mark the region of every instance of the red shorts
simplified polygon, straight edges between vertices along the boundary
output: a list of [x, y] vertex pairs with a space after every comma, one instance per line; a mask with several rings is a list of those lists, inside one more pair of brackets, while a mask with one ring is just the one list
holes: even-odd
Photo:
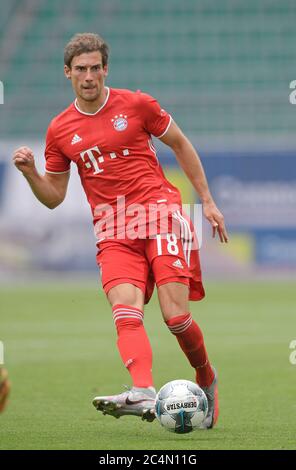
[[[124, 283], [130, 283], [141, 289], [145, 296], [145, 304], [149, 302], [156, 282], [157, 287], [170, 282], [179, 282], [189, 286], [189, 300], [197, 301], [202, 299], [205, 295], [203, 286], [200, 266], [199, 253], [196, 236], [190, 219], [186, 218], [188, 226], [184, 228], [184, 222], [180, 221], [181, 227], [179, 236], [174, 233], [155, 235], [154, 238], [136, 239], [107, 239], [100, 242], [97, 257], [97, 262], [100, 269], [102, 286], [106, 294], [112, 287]], [[190, 231], [188, 228], [190, 223]]]

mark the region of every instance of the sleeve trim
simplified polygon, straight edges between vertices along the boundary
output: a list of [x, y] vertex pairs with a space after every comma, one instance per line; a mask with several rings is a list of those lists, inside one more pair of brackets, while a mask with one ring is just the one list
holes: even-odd
[[160, 138], [164, 136], [168, 130], [170, 126], [172, 121], [172, 117], [170, 116], [169, 115], [170, 120], [169, 118], [169, 122], [164, 132], [160, 135], [159, 136], [155, 136], [156, 138]]
[[60, 172], [55, 172], [47, 170], [46, 171], [45, 169], [46, 173], [55, 174], [63, 174], [68, 173], [70, 172], [70, 168], [69, 170]]

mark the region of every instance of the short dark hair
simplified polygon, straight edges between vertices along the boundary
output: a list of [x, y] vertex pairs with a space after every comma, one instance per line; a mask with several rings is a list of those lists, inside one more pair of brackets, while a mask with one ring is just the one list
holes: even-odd
[[71, 68], [71, 63], [74, 57], [86, 53], [97, 51], [101, 52], [103, 66], [107, 65], [108, 62], [109, 48], [106, 42], [98, 34], [92, 33], [76, 33], [70, 40], [66, 45], [64, 51], [64, 64]]

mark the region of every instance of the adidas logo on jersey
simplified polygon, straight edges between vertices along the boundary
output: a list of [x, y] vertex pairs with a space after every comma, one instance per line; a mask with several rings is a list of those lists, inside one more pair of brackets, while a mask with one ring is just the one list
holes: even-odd
[[71, 144], [72, 145], [73, 145], [83, 140], [82, 139], [82, 138], [76, 134], [75, 134], [72, 139]]
[[178, 259], [173, 263], [171, 264], [175, 267], [177, 267], [183, 269], [183, 266], [180, 260]]

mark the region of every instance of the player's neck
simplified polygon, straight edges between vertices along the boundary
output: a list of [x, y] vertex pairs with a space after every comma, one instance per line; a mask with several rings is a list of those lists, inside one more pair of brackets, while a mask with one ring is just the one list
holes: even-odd
[[79, 109], [81, 111], [85, 113], [94, 114], [102, 107], [105, 102], [107, 98], [108, 92], [108, 90], [105, 86], [97, 100], [91, 102], [87, 101], [82, 98], [78, 96], [76, 98], [76, 105]]

